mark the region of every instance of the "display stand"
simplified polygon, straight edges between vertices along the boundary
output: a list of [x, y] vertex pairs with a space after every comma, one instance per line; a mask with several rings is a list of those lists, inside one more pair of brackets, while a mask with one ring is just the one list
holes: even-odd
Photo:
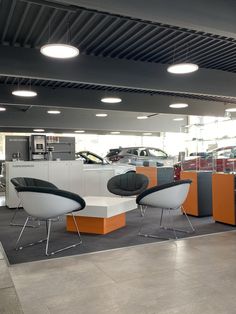
[[174, 180], [174, 176], [173, 167], [136, 167], [136, 173], [140, 173], [145, 175], [148, 177], [149, 181], [148, 189], [149, 188], [158, 185], [159, 185], [172, 182]]
[[235, 174], [218, 173], [214, 173], [212, 179], [212, 184], [213, 206], [213, 217], [215, 221], [224, 223], [232, 225], [236, 225], [236, 219], [235, 196]]
[[212, 215], [212, 171], [181, 171], [180, 176], [182, 180], [188, 179], [192, 180], [192, 184], [190, 185], [190, 189], [187, 197], [183, 205], [184, 210], [187, 214], [199, 217], [208, 216]]

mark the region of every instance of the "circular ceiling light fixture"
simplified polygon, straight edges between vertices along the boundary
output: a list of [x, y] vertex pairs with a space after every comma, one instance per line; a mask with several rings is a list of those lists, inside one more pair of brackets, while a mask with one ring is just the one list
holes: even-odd
[[59, 114], [62, 112], [58, 110], [48, 110], [47, 113], [50, 114]]
[[228, 108], [224, 110], [227, 112], [236, 112], [236, 107], [231, 107], [233, 108]]
[[188, 104], [186, 103], [174, 103], [169, 105], [170, 108], [179, 109], [188, 107]]
[[73, 58], [79, 55], [79, 49], [71, 45], [67, 44], [45, 44], [40, 48], [40, 52], [44, 55], [48, 57], [60, 59], [66, 59]]
[[37, 92], [36, 92], [32, 90], [22, 89], [18, 89], [13, 91], [12, 90], [12, 94], [15, 96], [24, 97], [33, 97], [37, 96]]
[[118, 131], [113, 131], [109, 133], [115, 135], [117, 134], [120, 134], [120, 132]]
[[144, 134], [142, 135], [149, 136], [153, 134], [149, 132], [145, 132], [146, 133], [142, 133]]
[[6, 111], [6, 108], [2, 107], [0, 107], [0, 111]]
[[106, 103], [119, 103], [123, 100], [121, 98], [117, 97], [103, 97], [101, 100], [101, 102]]
[[95, 115], [98, 117], [107, 117], [109, 115], [105, 113], [100, 113]]
[[173, 121], [183, 121], [185, 119], [183, 118], [174, 118]]
[[76, 130], [73, 132], [78, 133], [84, 133], [86, 131], [82, 130]]
[[148, 119], [148, 116], [139, 116], [136, 118], [141, 120], [144, 119]]
[[46, 130], [42, 129], [33, 129], [34, 132], [44, 132]]
[[170, 65], [167, 69], [167, 70], [169, 73], [178, 74], [185, 74], [194, 72], [198, 70], [199, 68], [198, 64], [190, 63], [184, 62], [186, 63], [178, 63]]

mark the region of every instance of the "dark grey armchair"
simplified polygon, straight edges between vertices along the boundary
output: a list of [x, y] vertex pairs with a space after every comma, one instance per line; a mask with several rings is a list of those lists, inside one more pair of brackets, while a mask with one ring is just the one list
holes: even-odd
[[148, 177], [142, 174], [138, 174], [135, 172], [126, 172], [128, 173], [117, 175], [115, 176], [110, 179], [107, 184], [108, 191], [116, 195], [123, 196], [131, 196], [138, 195], [144, 191], [147, 187], [149, 182]]
[[[145, 191], [149, 183], [149, 181], [148, 177], [143, 174], [137, 174], [137, 173], [133, 171], [123, 174], [117, 175], [113, 177], [108, 181], [107, 186], [109, 192], [113, 193], [113, 194], [125, 197], [130, 196], [136, 196]], [[141, 214], [142, 217], [143, 215], [142, 205], [140, 208]]]

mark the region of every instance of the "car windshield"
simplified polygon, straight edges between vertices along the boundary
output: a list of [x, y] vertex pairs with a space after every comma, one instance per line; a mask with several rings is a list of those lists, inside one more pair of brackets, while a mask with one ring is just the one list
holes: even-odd
[[164, 152], [160, 150], [156, 149], [152, 148], [154, 149], [149, 149], [149, 152], [150, 156], [161, 158], [164, 159], [162, 158], [167, 158], [167, 154]]
[[83, 151], [85, 152], [81, 152], [77, 153], [77, 157], [83, 158], [85, 163], [100, 164], [109, 164], [109, 161], [105, 158], [103, 158], [99, 156], [88, 151]]

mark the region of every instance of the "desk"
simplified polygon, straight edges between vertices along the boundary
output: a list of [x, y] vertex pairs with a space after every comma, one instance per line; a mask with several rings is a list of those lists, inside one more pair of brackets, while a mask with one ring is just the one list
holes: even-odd
[[[132, 210], [137, 208], [136, 198], [128, 197], [118, 197], [88, 196], [84, 197], [86, 204], [86, 208], [76, 213], [76, 219], [80, 232], [89, 233], [102, 234], [106, 234], [113, 231], [123, 227], [126, 225], [126, 217], [125, 213]], [[67, 217], [67, 231], [76, 232], [75, 225], [74, 227], [73, 219], [70, 213]]]

